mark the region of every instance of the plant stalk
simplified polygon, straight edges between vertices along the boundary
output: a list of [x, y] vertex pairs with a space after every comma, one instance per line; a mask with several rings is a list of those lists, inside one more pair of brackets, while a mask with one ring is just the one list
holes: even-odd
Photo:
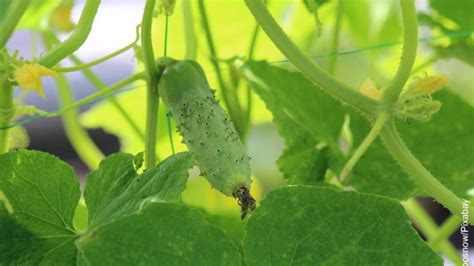
[[444, 241], [448, 239], [460, 226], [462, 222], [462, 218], [458, 215], [451, 215], [442, 225], [437, 232], [433, 235], [431, 239], [429, 239], [428, 244], [435, 250], [439, 250], [443, 242]]
[[11, 2], [11, 3], [0, 26], [0, 49], [4, 47], [9, 39], [13, 33], [18, 23], [28, 7], [30, 0], [16, 0]]
[[152, 24], [155, 2], [155, 0], [147, 0], [145, 6], [142, 22], [141, 33], [141, 40], [144, 62], [147, 86], [147, 106], [145, 140], [145, 165], [146, 169], [153, 168], [156, 164], [156, 141], [158, 117], [159, 99], [157, 73], [154, 53], [152, 45]]
[[193, 18], [191, 2], [194, 0], [182, 0], [182, 11], [184, 32], [185, 42], [185, 48], [186, 50], [185, 55], [185, 59], [195, 60], [197, 56], [197, 41], [195, 32], [193, 24]]
[[39, 63], [44, 66], [51, 68], [68, 56], [76, 51], [86, 40], [91, 30], [98, 8], [100, 4], [100, 0], [87, 0], [84, 7], [79, 21], [71, 35], [64, 41], [59, 44], [40, 58]]
[[420, 205], [413, 197], [403, 204], [411, 220], [415, 223], [418, 228], [425, 236], [428, 240], [428, 244], [436, 252], [440, 251], [449, 259], [456, 265], [462, 265], [462, 260], [458, 253], [456, 249], [448, 240], [444, 239], [441, 241], [438, 247], [431, 246], [429, 241], [436, 235], [438, 234], [438, 227], [431, 217]]
[[417, 18], [414, 0], [400, 0], [402, 14], [403, 30], [404, 28], [403, 37], [403, 44], [401, 60], [398, 69], [394, 78], [384, 93], [382, 99], [384, 109], [391, 111], [410, 75], [416, 58], [418, 39]]
[[[462, 205], [463, 201], [428, 172], [412, 153], [410, 151], [400, 137], [395, 126], [394, 121], [388, 121], [380, 132], [383, 141], [388, 150], [401, 167], [407, 172], [409, 176], [413, 178], [417, 184], [436, 200], [451, 211], [454, 215], [460, 215], [463, 209]], [[474, 224], [474, 215], [470, 215], [469, 220], [469, 224]], [[469, 207], [469, 213], [474, 213], [474, 207]]]
[[373, 115], [376, 111], [378, 107], [378, 102], [356, 91], [344, 84], [332, 78], [322, 69], [306, 57], [303, 53], [291, 40], [277, 23], [265, 6], [260, 0], [245, 0], [246, 5], [253, 15], [258, 23], [277, 47], [287, 58], [290, 62], [310, 80], [322, 88], [335, 97], [369, 115]]
[[5, 79], [0, 79], [0, 128], [4, 128], [0, 130], [0, 154], [8, 152], [9, 150], [10, 129], [4, 127], [10, 125], [15, 113], [15, 109], [13, 101], [13, 87], [9, 81]]
[[353, 154], [342, 170], [339, 178], [340, 178], [341, 183], [346, 184], [349, 182], [351, 176], [350, 174], [353, 168], [362, 156], [367, 150], [376, 138], [382, 128], [389, 117], [388, 113], [381, 112], [375, 122], [369, 133]]

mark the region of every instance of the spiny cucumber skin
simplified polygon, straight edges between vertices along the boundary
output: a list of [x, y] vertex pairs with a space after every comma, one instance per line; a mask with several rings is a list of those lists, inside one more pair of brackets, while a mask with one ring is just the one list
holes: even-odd
[[163, 72], [159, 84], [159, 93], [176, 122], [177, 128], [189, 150], [195, 154], [197, 163], [203, 176], [209, 181], [211, 185], [226, 195], [232, 196], [240, 186], [249, 188], [251, 181], [250, 163], [245, 148], [229, 118], [215, 98], [214, 93], [210, 88], [202, 68], [195, 61], [180, 61], [168, 65]]

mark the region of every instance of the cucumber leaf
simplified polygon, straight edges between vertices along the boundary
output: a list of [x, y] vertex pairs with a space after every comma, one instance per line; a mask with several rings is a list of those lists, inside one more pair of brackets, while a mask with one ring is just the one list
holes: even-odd
[[95, 230], [83, 236], [76, 242], [85, 263], [92, 265], [134, 265], [140, 262], [151, 265], [240, 265], [240, 256], [236, 248], [225, 234], [217, 228], [206, 223], [198, 211], [175, 203], [149, 203], [136, 213], [114, 221]]
[[[21, 150], [0, 155], [0, 190], [2, 194], [2, 201], [0, 205], [0, 264], [69, 265], [84, 261], [82, 254], [78, 254], [75, 242], [81, 235], [73, 226], [82, 224], [80, 230], [85, 231], [84, 218], [85, 206], [78, 205], [80, 196], [79, 184], [72, 168], [54, 156], [42, 152]], [[89, 233], [97, 227], [135, 213], [147, 202], [158, 201], [177, 201], [187, 181], [187, 170], [192, 166], [191, 153], [181, 153], [167, 159], [159, 165], [140, 174], [136, 174], [133, 162], [135, 157], [128, 154], [116, 154], [105, 159], [97, 170], [90, 174], [86, 190], [85, 199], [89, 209], [90, 222], [85, 234]], [[73, 219], [76, 211], [84, 216], [77, 221]], [[117, 231], [114, 235], [121, 234], [126, 231]]]
[[78, 236], [73, 226], [73, 215], [80, 196], [79, 183], [72, 168], [54, 156], [42, 152], [21, 150], [0, 155], [0, 189], [5, 195], [9, 202], [12, 209], [12, 213], [7, 212], [6, 209], [0, 210], [0, 263], [7, 262], [13, 264], [74, 264], [76, 259], [76, 249], [73, 242]]
[[89, 210], [89, 231], [96, 227], [122, 217], [139, 210], [141, 205], [148, 201], [175, 201], [179, 200], [181, 192], [185, 189], [188, 176], [188, 171], [193, 165], [192, 154], [187, 152], [177, 154], [168, 158], [157, 166], [153, 168], [146, 170], [140, 175], [135, 170], [133, 155], [120, 153], [110, 156], [100, 163], [99, 168], [88, 175], [84, 196], [86, 204]]
[[243, 242], [246, 261], [248, 265], [402, 265], [442, 265], [442, 260], [432, 249], [427, 246], [416, 232], [410, 225], [408, 217], [399, 202], [388, 198], [367, 194], [361, 194], [354, 192], [340, 192], [327, 188], [303, 186], [292, 186], [282, 188], [269, 193], [261, 205], [250, 218], [246, 226], [246, 237]]

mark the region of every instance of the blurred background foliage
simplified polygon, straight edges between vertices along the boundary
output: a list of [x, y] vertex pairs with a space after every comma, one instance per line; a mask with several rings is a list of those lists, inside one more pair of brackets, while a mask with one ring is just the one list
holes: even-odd
[[[316, 1], [320, 26], [315, 20], [315, 14], [308, 9], [309, 0], [269, 0], [268, 6], [275, 18], [296, 44], [320, 65], [326, 68], [331, 58], [336, 57], [338, 62], [333, 76], [357, 90], [367, 78], [372, 79], [378, 88], [384, 88], [393, 76], [400, 58], [402, 33], [399, 5], [397, 0], [344, 0], [339, 44], [336, 52], [330, 51], [339, 0]], [[416, 2], [419, 15], [421, 41], [415, 67], [416, 75], [445, 75], [448, 80], [448, 88], [474, 106], [474, 20], [471, 13], [474, 8], [474, 0], [429, 0]], [[227, 83], [231, 83], [236, 74], [226, 60], [236, 57], [247, 58], [252, 36], [256, 26], [254, 19], [241, 0], [207, 0], [206, 2], [208, 17], [218, 55]], [[272, 121], [272, 116], [258, 96], [252, 97], [251, 127], [245, 140], [252, 162], [254, 176], [253, 193], [260, 200], [267, 191], [286, 183], [275, 163], [284, 149], [284, 143]], [[143, 141], [109, 102], [105, 100], [84, 107], [80, 119], [81, 125], [95, 131], [89, 131], [106, 154], [121, 151], [135, 154], [144, 150]], [[100, 13], [106, 9], [117, 10], [122, 7], [120, 15], [102, 19], [99, 12], [90, 40], [77, 53], [86, 61], [99, 57], [120, 47], [115, 39], [101, 39], [100, 35], [109, 29], [121, 33], [120, 25], [130, 25], [124, 32], [131, 32], [119, 40], [126, 43], [134, 40], [133, 29], [139, 22], [144, 1], [123, 1], [103, 0]], [[224, 226], [235, 241], [239, 241], [242, 228], [237, 216], [238, 208], [233, 199], [226, 198], [213, 189], [200, 176], [189, 179], [188, 187], [183, 196], [183, 201], [204, 210], [209, 221]], [[19, 30], [8, 45], [9, 49], [18, 49], [26, 58], [40, 55], [43, 48], [37, 32], [48, 28], [48, 20], [53, 19], [59, 6], [73, 2], [68, 0], [33, 0], [31, 5], [19, 25]], [[186, 55], [186, 42], [184, 34], [183, 0], [177, 0], [175, 11], [169, 18], [168, 55], [178, 59], [184, 59]], [[209, 59], [209, 53], [196, 1], [188, 0], [192, 11], [191, 23], [195, 32], [197, 48], [196, 59], [204, 68], [212, 87], [217, 88], [216, 73]], [[132, 52], [92, 69], [108, 84], [143, 68]], [[25, 126], [31, 138], [31, 148], [55, 151], [65, 149], [57, 135], [52, 134], [51, 130], [60, 131], [57, 123], [48, 128], [46, 120], [33, 122]], [[145, 88], [141, 86], [135, 89], [119, 93], [115, 96], [143, 133], [145, 128]], [[267, 61], [273, 65], [291, 69], [291, 65], [261, 31], [258, 36], [253, 59]], [[162, 104], [159, 112], [157, 149], [160, 160], [172, 154], [166, 120], [166, 112]], [[47, 102], [35, 96], [20, 95], [26, 104], [34, 104], [48, 110], [56, 107], [54, 99], [55, 90], [51, 83], [46, 83]], [[153, 42], [157, 56], [162, 56], [165, 26], [163, 15], [155, 18]], [[70, 74], [77, 99], [93, 90], [91, 84], [81, 76]], [[84, 173], [84, 166], [79, 162], [72, 149], [68, 148], [68, 152], [58, 151], [63, 158], [75, 165], [79, 173]], [[14, 132], [16, 147], [27, 146], [29, 142], [26, 133], [20, 129]], [[174, 146], [178, 152], [185, 150], [180, 137], [172, 127]], [[84, 2], [76, 0], [72, 14], [72, 21], [76, 21]], [[236, 88], [238, 95], [244, 98], [248, 85], [242, 80]], [[0, 0], [0, 22], [10, 0]], [[60, 38], [65, 38], [68, 33], [61, 33]], [[97, 128], [108, 133], [97, 133]], [[130, 18], [124, 15], [130, 12]]]

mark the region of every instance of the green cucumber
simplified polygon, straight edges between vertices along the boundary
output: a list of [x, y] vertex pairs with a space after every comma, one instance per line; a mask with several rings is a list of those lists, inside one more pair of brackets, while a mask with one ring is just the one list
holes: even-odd
[[168, 59], [164, 59], [165, 65], [160, 77], [159, 86], [159, 93], [175, 121], [177, 128], [189, 150], [194, 153], [196, 162], [202, 174], [209, 182], [215, 188], [227, 196], [232, 196], [237, 199], [239, 204], [242, 208], [242, 219], [255, 208], [255, 201], [251, 196], [249, 192], [251, 176], [249, 157], [243, 144], [232, 122], [216, 99], [213, 90], [211, 90], [203, 70], [198, 63], [190, 60], [182, 61], [175, 61]]

